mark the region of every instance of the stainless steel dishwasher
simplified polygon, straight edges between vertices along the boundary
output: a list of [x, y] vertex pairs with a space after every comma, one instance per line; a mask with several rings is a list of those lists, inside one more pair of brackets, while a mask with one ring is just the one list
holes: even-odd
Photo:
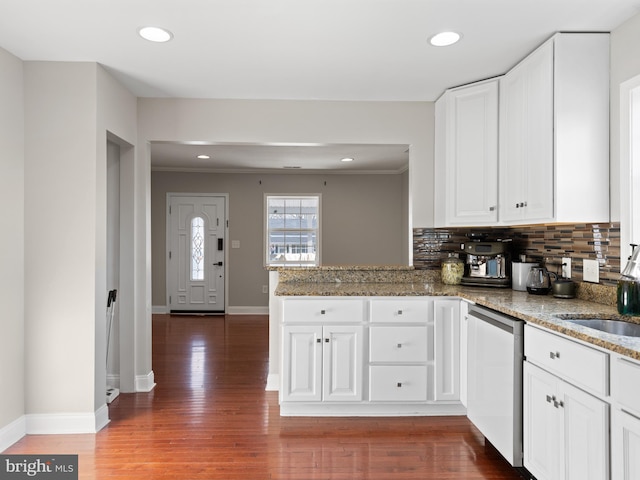
[[485, 437], [505, 458], [513, 467], [521, 467], [523, 458], [522, 409], [522, 398], [523, 338], [524, 322], [514, 318], [477, 305], [470, 305], [468, 320], [468, 385], [467, 414], [469, 418]]

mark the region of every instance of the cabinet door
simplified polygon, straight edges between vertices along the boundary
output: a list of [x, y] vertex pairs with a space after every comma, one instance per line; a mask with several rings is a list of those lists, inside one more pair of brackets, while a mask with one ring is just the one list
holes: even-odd
[[554, 403], [557, 399], [557, 379], [550, 374], [524, 361], [523, 376], [523, 430], [524, 466], [539, 480], [558, 480], [563, 478], [561, 465], [562, 437], [563, 433], [560, 409], [555, 407]]
[[460, 304], [460, 400], [463, 406], [467, 407], [467, 391], [468, 371], [467, 367], [468, 351], [468, 308], [469, 304], [465, 301], [461, 301]]
[[323, 396], [323, 401], [362, 401], [363, 353], [363, 326], [330, 326], [323, 329]]
[[615, 410], [612, 416], [612, 478], [616, 480], [634, 480], [640, 478], [640, 419], [623, 411]]
[[498, 80], [489, 81], [449, 91], [446, 95], [446, 220], [448, 225], [472, 225], [493, 224], [497, 223], [498, 139]]
[[548, 42], [529, 56], [502, 78], [500, 86], [500, 220], [504, 222], [518, 222], [549, 219], [553, 218], [553, 193], [554, 189], [553, 152], [553, 42]]
[[460, 300], [436, 300], [434, 303], [435, 307], [434, 322], [434, 383], [434, 400], [439, 401], [452, 401], [460, 399]]
[[[609, 465], [608, 461], [609, 443], [609, 406], [602, 401], [564, 382], [560, 382], [562, 391], [559, 397], [563, 401], [557, 406], [562, 410], [564, 422], [564, 471], [566, 480], [605, 480], [609, 478]], [[640, 454], [640, 450], [635, 453]]]
[[519, 65], [503, 77], [500, 82], [500, 131], [499, 190], [500, 194], [499, 205], [499, 218], [501, 222], [519, 221], [522, 217], [522, 209], [519, 204], [525, 201], [523, 197], [526, 150], [524, 139], [526, 132], [526, 70]]
[[526, 143], [524, 179], [525, 205], [522, 211], [525, 221], [552, 219], [554, 215], [553, 207], [554, 179], [554, 142], [553, 101], [554, 97], [553, 82], [553, 42], [547, 42], [526, 59], [527, 78], [526, 103], [527, 112], [526, 116], [527, 124], [525, 134]]
[[321, 385], [322, 365], [322, 327], [304, 325], [302, 326], [284, 326], [283, 331], [283, 358], [282, 401], [320, 401], [322, 397]]

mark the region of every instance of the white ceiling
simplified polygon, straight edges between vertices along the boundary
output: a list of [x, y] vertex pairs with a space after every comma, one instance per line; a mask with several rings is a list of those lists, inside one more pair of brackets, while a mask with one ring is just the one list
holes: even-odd
[[[610, 31], [640, 10], [640, 0], [0, 0], [0, 46], [23, 60], [99, 62], [138, 97], [177, 97], [234, 99], [285, 99], [375, 101], [433, 101], [448, 87], [502, 74], [556, 31]], [[175, 38], [167, 44], [153, 44], [138, 37], [137, 28], [147, 25], [161, 26], [171, 30]], [[446, 29], [463, 33], [462, 41], [450, 48], [430, 47], [428, 37]], [[374, 165], [366, 168], [393, 170], [395, 165]]]
[[[179, 171], [207, 171], [230, 172], [263, 171], [276, 168], [285, 172], [315, 171], [349, 173], [354, 171], [372, 173], [402, 173], [408, 166], [408, 145], [373, 145], [351, 144], [329, 145], [320, 144], [306, 145], [258, 145], [254, 144], [200, 145], [190, 145], [153, 142], [151, 146], [151, 156], [154, 170]], [[212, 158], [202, 160], [195, 158], [201, 154], [207, 154]], [[353, 162], [348, 163], [340, 162], [344, 157], [353, 158]]]

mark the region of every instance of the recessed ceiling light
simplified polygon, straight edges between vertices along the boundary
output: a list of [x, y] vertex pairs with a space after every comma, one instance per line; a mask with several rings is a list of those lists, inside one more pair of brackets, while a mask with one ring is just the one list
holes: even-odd
[[173, 38], [173, 34], [169, 31], [160, 27], [156, 27], [148, 26], [146, 27], [142, 27], [138, 29], [138, 32], [141, 37], [147, 40], [160, 43], [169, 41]]
[[453, 44], [459, 41], [462, 35], [456, 32], [448, 31], [446, 32], [442, 32], [435, 35], [430, 38], [430, 43], [434, 46], [448, 46]]
[[351, 162], [355, 159], [351, 158], [347, 157], [348, 158], [343, 158], [342, 157], [341, 162]]
[[198, 159], [209, 159], [212, 158], [208, 155], [202, 154], [197, 156]]

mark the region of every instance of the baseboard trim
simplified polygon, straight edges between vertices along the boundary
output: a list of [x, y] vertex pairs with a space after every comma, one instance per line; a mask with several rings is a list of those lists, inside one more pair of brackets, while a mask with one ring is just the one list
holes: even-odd
[[2, 452], [26, 435], [26, 419], [24, 415], [0, 429], [0, 452]]
[[120, 375], [118, 374], [107, 374], [107, 390], [109, 387], [113, 388], [118, 388], [119, 390], [120, 384]]
[[154, 372], [152, 371], [145, 375], [137, 375], [135, 379], [135, 392], [150, 392], [154, 388], [156, 384], [154, 380]]
[[265, 391], [279, 391], [280, 382], [280, 378], [279, 374], [268, 374]]
[[26, 415], [26, 434], [71, 434], [94, 433], [98, 432], [98, 425], [102, 425], [101, 428], [105, 425], [104, 420], [104, 415], [108, 415], [108, 410], [103, 413], [102, 408], [107, 409], [106, 404], [93, 413], [42, 414], [30, 414]]
[[[269, 313], [269, 306], [231, 306], [226, 309], [226, 314], [233, 315], [265, 315]], [[166, 307], [168, 306], [161, 305], [152, 306], [152, 314], [167, 314], [171, 311]]]
[[265, 315], [269, 313], [269, 306], [239, 306], [231, 307], [231, 306], [227, 308], [226, 313], [230, 315]]

